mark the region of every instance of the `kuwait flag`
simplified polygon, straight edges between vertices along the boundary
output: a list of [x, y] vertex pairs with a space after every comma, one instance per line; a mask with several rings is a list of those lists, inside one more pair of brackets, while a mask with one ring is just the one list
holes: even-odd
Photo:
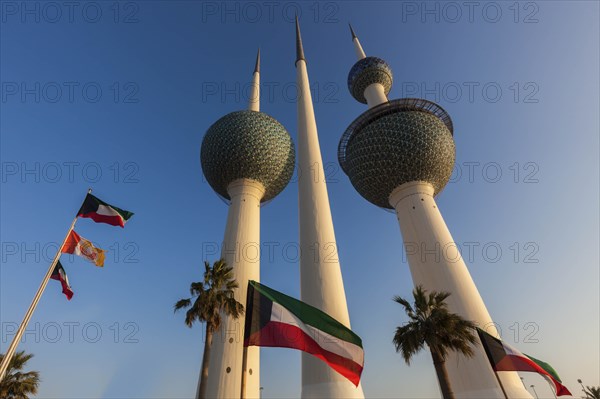
[[70, 287], [68, 278], [66, 273], [59, 260], [57, 263], [52, 274], [50, 278], [61, 282], [63, 295], [64, 293], [68, 300], [71, 300], [74, 294]]
[[105, 255], [105, 251], [96, 247], [88, 240], [80, 236], [72, 229], [66, 241], [61, 250], [62, 253], [75, 254], [81, 256], [95, 264], [97, 266], [101, 267], [104, 265]]
[[111, 205], [88, 193], [77, 215], [79, 217], [86, 218], [90, 218], [96, 222], [101, 223], [106, 223], [115, 226], [119, 226], [123, 227], [127, 221], [133, 214], [132, 212], [126, 211]]
[[245, 331], [244, 346], [286, 347], [303, 351], [318, 357], [339, 373], [351, 381], [354, 385], [358, 386], [364, 363], [364, 355], [361, 339], [348, 328], [320, 310], [293, 298], [269, 288], [254, 281], [249, 281], [246, 309]]
[[518, 350], [498, 339], [480, 329], [477, 329], [480, 338], [487, 355], [495, 371], [512, 371], [535, 372], [543, 376], [554, 388], [557, 396], [568, 395], [572, 395], [567, 388], [563, 385], [557, 373], [549, 364], [522, 353]]

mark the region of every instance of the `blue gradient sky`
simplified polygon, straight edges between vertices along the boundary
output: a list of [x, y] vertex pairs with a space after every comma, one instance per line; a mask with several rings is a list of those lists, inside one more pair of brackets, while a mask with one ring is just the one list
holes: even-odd
[[[590, 385], [599, 385], [599, 82], [599, 5], [593, 1], [477, 2], [473, 9], [461, 2], [241, 2], [75, 2], [74, 8], [40, 2], [1, 2], [1, 189], [0, 350], [5, 351], [51, 259], [88, 187], [104, 200], [136, 213], [124, 230], [80, 220], [76, 231], [110, 252], [103, 270], [80, 259], [62, 258], [76, 295], [67, 303], [57, 282], [50, 282], [20, 348], [36, 354], [29, 366], [41, 372], [40, 398], [186, 398], [194, 394], [201, 359], [203, 327], [187, 328], [172, 306], [202, 274], [201, 260], [218, 258], [213, 249], [223, 237], [227, 208], [203, 179], [199, 161], [200, 142], [207, 128], [222, 115], [247, 106], [243, 88], [250, 80], [257, 46], [262, 50], [263, 110], [278, 119], [296, 139], [294, 12], [299, 10], [333, 215], [353, 329], [363, 338], [366, 356], [363, 384], [367, 397], [439, 397], [434, 370], [427, 352], [417, 356], [409, 368], [390, 344], [395, 326], [407, 320], [391, 297], [410, 294], [412, 285], [395, 216], [369, 204], [356, 193], [336, 162], [337, 143], [346, 126], [366, 108], [351, 98], [346, 86], [347, 73], [356, 60], [346, 22], [352, 22], [367, 54], [387, 59], [396, 77], [390, 97], [425, 97], [442, 105], [454, 119], [458, 164], [452, 179], [437, 201], [494, 320], [509, 343], [555, 366], [572, 393], [579, 394], [578, 377]], [[273, 250], [263, 252], [262, 282], [295, 297], [299, 295], [297, 248], [297, 184], [292, 183], [262, 211], [261, 239]], [[263, 348], [261, 375], [264, 397], [298, 397], [300, 392], [300, 355], [292, 350]], [[536, 375], [524, 374], [526, 385], [535, 384], [539, 396], [552, 397], [546, 382]]]

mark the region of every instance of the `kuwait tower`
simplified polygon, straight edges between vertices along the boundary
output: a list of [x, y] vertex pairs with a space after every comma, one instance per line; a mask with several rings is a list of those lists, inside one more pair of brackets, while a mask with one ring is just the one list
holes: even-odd
[[[201, 144], [201, 163], [203, 172], [208, 182], [217, 194], [229, 202], [229, 207], [221, 255], [232, 268], [239, 287], [236, 291], [236, 300], [245, 304], [248, 280], [260, 281], [260, 205], [274, 198], [286, 187], [292, 175], [295, 162], [295, 148], [290, 136], [284, 127], [275, 119], [259, 110], [260, 52], [256, 61], [248, 110], [232, 112], [219, 119], [207, 131]], [[240, 397], [241, 387], [244, 323], [243, 317], [237, 320], [224, 316], [220, 332], [215, 333], [211, 346], [207, 398], [231, 398]], [[246, 397], [251, 398], [260, 398], [259, 347], [249, 347], [247, 356]]]
[[[311, 95], [306, 63], [297, 17], [296, 20], [296, 62], [298, 97], [297, 103], [298, 131], [298, 160], [300, 255], [301, 300], [321, 310], [349, 328], [350, 323], [332, 219]], [[364, 398], [361, 385], [357, 387], [322, 361], [306, 353], [302, 353], [302, 388], [301, 397], [306, 398]]]
[[[388, 101], [387, 97], [392, 85], [392, 73], [388, 64], [380, 58], [366, 56], [351, 27], [352, 38], [358, 59], [348, 74], [348, 87], [353, 97], [370, 108], [352, 122], [342, 136], [338, 150], [339, 163], [360, 195], [376, 206], [395, 210], [404, 243], [413, 282], [429, 291], [447, 291], [451, 294], [447, 301], [450, 310], [475, 323], [497, 337], [493, 322], [438, 208], [435, 197], [446, 185], [451, 175], [455, 160], [455, 147], [452, 122], [447, 112], [435, 103], [422, 99], [407, 98]], [[458, 398], [504, 398], [501, 388], [481, 345], [476, 345], [474, 357], [468, 358], [455, 354], [449, 356], [446, 365], [454, 392]], [[516, 372], [503, 372], [498, 374], [509, 398], [531, 398]]]

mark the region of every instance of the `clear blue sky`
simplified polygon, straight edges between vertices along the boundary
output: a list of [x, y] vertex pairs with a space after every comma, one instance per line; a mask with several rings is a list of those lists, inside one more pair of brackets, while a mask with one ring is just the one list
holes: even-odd
[[[185, 398], [194, 395], [201, 359], [203, 327], [185, 328], [182, 315], [171, 312], [175, 301], [187, 295], [190, 282], [200, 279], [203, 259], [216, 259], [212, 246], [222, 240], [227, 208], [203, 179], [199, 161], [200, 140], [209, 126], [226, 113], [246, 107], [244, 87], [250, 79], [257, 47], [262, 51], [263, 110], [278, 119], [296, 139], [293, 12], [299, 11], [322, 149], [330, 180], [328, 186], [353, 329], [362, 337], [367, 358], [362, 384], [368, 397], [440, 397], [429, 354], [420, 354], [408, 368], [391, 344], [394, 327], [407, 320], [391, 297], [410, 294], [412, 285], [395, 217], [363, 200], [337, 165], [336, 146], [346, 126], [366, 108], [351, 98], [346, 86], [347, 73], [356, 60], [346, 22], [352, 22], [367, 54], [387, 59], [396, 76], [390, 97], [424, 97], [441, 103], [454, 120], [458, 166], [452, 180], [437, 200], [494, 320], [509, 343], [555, 366], [572, 393], [580, 394], [577, 377], [590, 385], [599, 385], [599, 77], [599, 4], [592, 1], [478, 2], [470, 8], [462, 2], [229, 2], [164, 1], [55, 3], [2, 1], [1, 6], [1, 188], [0, 351], [10, 344], [10, 331], [21, 319], [88, 186], [104, 200], [136, 213], [124, 230], [80, 219], [76, 230], [110, 252], [103, 270], [76, 258], [62, 258], [76, 295], [67, 303], [57, 282], [51, 280], [31, 323], [27, 340], [19, 348], [35, 354], [30, 366], [41, 372], [40, 398]], [[297, 201], [297, 184], [292, 183], [261, 211], [261, 239], [275, 249], [263, 252], [262, 281], [270, 287], [299, 296]], [[262, 349], [261, 378], [265, 397], [297, 397], [300, 392], [300, 355], [292, 350]], [[535, 384], [539, 396], [552, 396], [546, 382], [536, 375], [524, 374], [526, 385]]]

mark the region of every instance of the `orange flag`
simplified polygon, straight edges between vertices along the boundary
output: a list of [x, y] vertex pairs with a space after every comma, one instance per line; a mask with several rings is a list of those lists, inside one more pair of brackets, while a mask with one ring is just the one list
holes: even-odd
[[83, 257], [93, 263], [97, 266], [101, 267], [104, 265], [105, 255], [105, 251], [96, 247], [88, 240], [80, 236], [73, 230], [72, 230], [61, 251], [63, 253], [75, 254]]

